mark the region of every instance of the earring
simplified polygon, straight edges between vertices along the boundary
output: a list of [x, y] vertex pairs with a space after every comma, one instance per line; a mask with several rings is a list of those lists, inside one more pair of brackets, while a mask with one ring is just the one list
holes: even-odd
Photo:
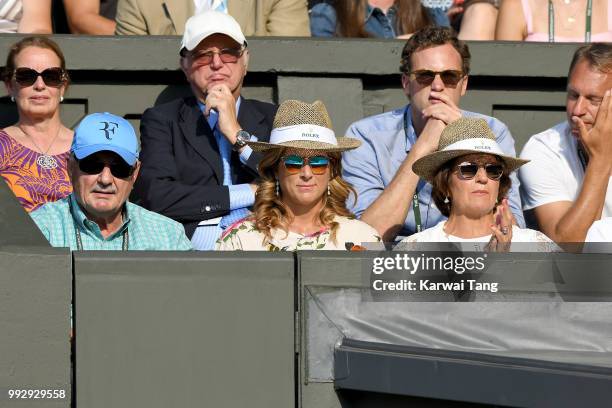
[[328, 183], [327, 190], [327, 195], [330, 196], [331, 196], [331, 191], [330, 186]]
[[64, 101], [64, 97], [62, 96], [60, 96], [60, 103]]
[[447, 195], [444, 200], [444, 203], [447, 204], [450, 202], [449, 198]]
[[275, 190], [276, 196], [279, 196], [279, 190], [280, 190], [279, 186], [279, 182], [277, 179], [275, 185]]
[[15, 97], [13, 96], [10, 97], [11, 102], [15, 102]]

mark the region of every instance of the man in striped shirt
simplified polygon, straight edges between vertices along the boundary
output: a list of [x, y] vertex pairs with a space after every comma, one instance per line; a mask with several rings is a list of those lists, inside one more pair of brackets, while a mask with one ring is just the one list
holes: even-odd
[[183, 226], [177, 222], [127, 201], [140, 169], [138, 141], [133, 128], [125, 119], [108, 113], [94, 113], [85, 117], [75, 131], [68, 166], [68, 170], [74, 192], [69, 196], [56, 202], [48, 203], [31, 213], [33, 219], [53, 247], [69, 247], [74, 250], [192, 250], [191, 242], [185, 235]]

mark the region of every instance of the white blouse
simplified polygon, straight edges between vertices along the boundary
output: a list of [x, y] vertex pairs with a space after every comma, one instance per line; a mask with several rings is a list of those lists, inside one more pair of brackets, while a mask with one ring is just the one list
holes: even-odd
[[[459, 243], [462, 250], [473, 251], [483, 251], [491, 238], [492, 234], [474, 238], [461, 238], [445, 232], [444, 228], [447, 221], [445, 220], [433, 227], [405, 238], [394, 248], [397, 250], [415, 250], [419, 243]], [[513, 224], [512, 229], [512, 244], [531, 243], [536, 245], [511, 245], [510, 251], [527, 252], [556, 252], [561, 250], [554, 242], [544, 234], [539, 231], [519, 227]]]

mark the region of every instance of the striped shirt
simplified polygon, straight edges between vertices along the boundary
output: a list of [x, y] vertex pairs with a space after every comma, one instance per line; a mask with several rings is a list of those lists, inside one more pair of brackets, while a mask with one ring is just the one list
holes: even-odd
[[88, 219], [76, 201], [73, 193], [67, 197], [58, 201], [46, 204], [30, 214], [41, 231], [53, 247], [69, 247], [73, 250], [77, 249], [77, 235], [74, 227], [78, 227], [84, 250], [122, 250], [124, 231], [128, 230], [128, 250], [188, 250], [192, 249], [191, 241], [185, 236], [183, 225], [159, 214], [150, 211], [127, 201], [123, 224], [116, 232], [105, 238], [102, 236], [99, 226], [94, 222]]

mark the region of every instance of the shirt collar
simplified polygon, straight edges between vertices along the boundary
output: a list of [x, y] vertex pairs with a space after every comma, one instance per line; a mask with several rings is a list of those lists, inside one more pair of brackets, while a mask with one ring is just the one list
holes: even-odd
[[570, 123], [566, 121], [566, 126], [564, 126], [562, 132], [563, 132], [565, 137], [568, 141], [573, 151], [577, 151], [576, 150], [578, 146], [578, 142], [577, 138], [572, 135], [571, 131], [571, 127]]
[[[366, 16], [365, 14], [364, 22], [366, 22], [372, 15], [376, 10], [383, 14], [382, 10], [376, 7], [372, 7], [372, 6], [368, 4], [366, 10]], [[387, 15], [391, 12], [391, 13], [395, 13], [395, 4], [388, 9]]]
[[[102, 239], [102, 235], [99, 226], [93, 221], [88, 219], [77, 200], [74, 193], [69, 195], [71, 216], [80, 230], [92, 232]], [[125, 229], [127, 229], [130, 221], [127, 202], [124, 204], [123, 221], [121, 226], [117, 231], [105, 239], [110, 241], [118, 235], [123, 233]]]
[[406, 139], [406, 153], [410, 150], [413, 144], [416, 143], [417, 136], [413, 126], [412, 121], [411, 104], [408, 104], [405, 108], [403, 112], [402, 119], [403, 123], [402, 124], [404, 131]]

